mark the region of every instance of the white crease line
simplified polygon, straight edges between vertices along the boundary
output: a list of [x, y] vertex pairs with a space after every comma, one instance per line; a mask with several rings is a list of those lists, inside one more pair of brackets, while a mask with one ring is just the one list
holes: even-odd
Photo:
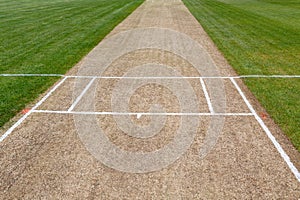
[[64, 75], [58, 74], [0, 74], [0, 76], [9, 77], [65, 77]]
[[200, 78], [201, 85], [206, 99], [210, 112], [213, 114], [215, 113], [210, 99], [209, 95], [204, 82], [203, 79], [204, 78]]
[[300, 75], [242, 75], [240, 76], [238, 77], [240, 78], [300, 78]]
[[300, 174], [298, 170], [291, 161], [289, 157], [278, 142], [277, 141], [268, 128], [264, 123], [262, 119], [258, 116], [256, 112], [246, 97], [236, 82], [232, 77], [230, 80], [235, 86], [239, 93], [242, 97], [244, 101], [247, 105], [249, 109], [259, 123], [262, 128], [265, 132], [274, 145], [281, 156], [287, 164], [290, 169], [295, 176], [298, 181], [300, 182]]
[[196, 76], [192, 76], [188, 77], [184, 76], [167, 76], [149, 77], [129, 77], [109, 76], [82, 76], [78, 75], [80, 76], [68, 76], [66, 77], [73, 78], [88, 78], [107, 79], [200, 79], [198, 78], [207, 79], [228, 79], [235, 78], [233, 79], [247, 78], [300, 78], [300, 75], [251, 75], [233, 76], [202, 76], [204, 77]]
[[80, 76], [69, 76], [67, 77], [74, 78], [86, 78], [113, 79], [200, 79], [198, 78], [207, 79], [228, 79], [235, 78], [233, 79], [248, 78], [300, 78], [300, 75], [251, 75], [233, 76], [202, 76], [204, 77], [196, 76], [192, 76], [188, 77], [184, 76], [167, 76], [149, 77], [129, 77], [109, 76], [82, 76], [78, 75]]
[[68, 77], [64, 77], [61, 81], [46, 94], [38, 103], [36, 103], [34, 107], [21, 118], [11, 127], [0, 137], [0, 142], [2, 142], [7, 136], [11, 134], [14, 129], [16, 128], [37, 108], [54, 92], [67, 78]]
[[70, 107], [68, 110], [69, 112], [72, 111], [82, 98], [87, 91], [91, 86], [95, 80], [97, 78], [93, 78], [84, 89], [80, 95], [79, 95], [75, 101]]
[[[106, 79], [143, 79], [141, 80], [146, 79], [193, 79], [206, 78], [219, 79], [217, 78], [224, 79], [228, 79], [232, 77], [203, 77], [195, 76], [191, 77], [177, 76], [157, 76], [138, 77], [134, 77], [126, 76], [122, 77], [116, 76], [67, 76], [70, 78], [89, 78]], [[237, 76], [233, 78], [239, 78]]]
[[70, 114], [89, 115], [123, 115], [144, 116], [142, 115], [149, 116], [253, 116], [253, 114], [251, 113], [152, 113], [146, 112], [148, 113], [134, 112], [127, 112], [129, 113], [121, 112], [99, 112], [79, 111], [64, 111], [46, 110], [36, 110], [32, 111], [35, 113], [39, 113], [58, 114]]
[[85, 78], [114, 79], [197, 79], [201, 78], [206, 79], [228, 79], [235, 78], [233, 79], [246, 78], [300, 78], [300, 75], [251, 75], [231, 76], [213, 76], [201, 77], [197, 76], [191, 77], [181, 77], [183, 76], [176, 77], [172, 76], [162, 77], [129, 77], [109, 76], [102, 76], [76, 75], [72, 75], [52, 74], [0, 74], [0, 76], [5, 77], [40, 77], [38, 76], [45, 77], [59, 77], [78, 78]]
[[80, 76], [67, 76], [70, 78], [88, 78], [107, 79], [200, 79], [198, 78], [207, 79], [228, 79], [235, 78], [233, 79], [248, 78], [300, 78], [300, 75], [251, 75], [233, 76], [202, 76], [204, 77], [196, 76], [185, 77], [183, 76], [168, 76], [148, 77], [128, 77], [110, 76], [82, 76], [78, 75]]

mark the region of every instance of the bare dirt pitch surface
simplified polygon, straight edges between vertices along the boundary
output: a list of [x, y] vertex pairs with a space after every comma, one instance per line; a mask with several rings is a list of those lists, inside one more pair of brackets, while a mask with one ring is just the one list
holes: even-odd
[[[291, 170], [294, 165], [283, 158], [286, 154], [279, 155], [281, 146], [275, 147], [267, 135], [268, 130], [247, 100], [248, 92], [244, 95], [245, 88], [241, 80], [231, 77], [236, 75], [198, 23], [180, 1], [151, 0], [146, 2], [117, 27], [75, 67], [56, 86], [30, 113], [0, 144], [0, 178], [0, 199], [199, 199], [298, 199], [300, 195], [300, 187], [297, 169]], [[293, 160], [299, 159], [299, 154], [293, 150], [287, 152]], [[291, 148], [289, 143], [279, 137], [284, 150]]]

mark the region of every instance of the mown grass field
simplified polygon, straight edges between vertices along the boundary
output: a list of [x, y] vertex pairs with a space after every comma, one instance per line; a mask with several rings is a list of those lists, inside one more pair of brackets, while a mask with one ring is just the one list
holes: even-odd
[[[97, 44], [119, 23], [124, 19], [136, 8], [144, 1], [142, 0], [53, 0], [49, 1], [43, 0], [0, 0], [0, 74], [9, 73], [20, 73], [63, 74], [73, 66]], [[25, 105], [32, 101], [53, 84], [59, 78], [39, 77], [0, 77], [0, 127], [4, 125], [10, 118], [23, 109]]]
[[[200, 23], [236, 71], [241, 75], [258, 74], [271, 75], [275, 74], [290, 75], [300, 75], [300, 0], [182, 0], [185, 4]], [[296, 148], [300, 151], [300, 79], [289, 79], [251, 78], [243, 80], [245, 83], [266, 109], [275, 121], [289, 137]]]

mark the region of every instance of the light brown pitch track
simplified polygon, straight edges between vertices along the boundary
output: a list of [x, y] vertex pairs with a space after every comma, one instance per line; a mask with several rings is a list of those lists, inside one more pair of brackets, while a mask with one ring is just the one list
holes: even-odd
[[[70, 72], [58, 88], [0, 143], [0, 199], [187, 199], [300, 199], [300, 183], [265, 132], [246, 102], [253, 106], [258, 116], [263, 110], [244, 85], [241, 79], [226, 78], [237, 76], [200, 25], [181, 1], [147, 0], [120, 24], [79, 63]], [[270, 118], [263, 121], [291, 160], [295, 167], [299, 169], [300, 156]], [[159, 151], [176, 140], [178, 134], [182, 136], [170, 151], [158, 157], [147, 157], [131, 156], [140, 153], [147, 154]], [[106, 139], [120, 150], [112, 150], [106, 144]], [[128, 105], [127, 112], [124, 112], [123, 102]], [[118, 151], [128, 153], [119, 157]], [[126, 91], [134, 90], [127, 98]], [[101, 140], [96, 140], [100, 134], [104, 134]], [[178, 152], [178, 156], [172, 161], [172, 156]], [[106, 148], [110, 150], [105, 153], [101, 151]]]

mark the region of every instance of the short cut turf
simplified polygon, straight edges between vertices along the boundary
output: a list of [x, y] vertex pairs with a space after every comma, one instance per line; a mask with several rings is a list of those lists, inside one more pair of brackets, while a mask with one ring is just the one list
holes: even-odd
[[[257, 74], [270, 75], [276, 74], [291, 75], [300, 75], [300, 47], [299, 43], [300, 37], [300, 0], [192, 0], [183, 0], [184, 3], [210, 36], [217, 46], [237, 72], [241, 75]], [[266, 79], [255, 79], [251, 78], [244, 81], [249, 88], [267, 110], [275, 121], [289, 137], [296, 148], [300, 151], [300, 86], [299, 79], [280, 80]]]
[[[7, 73], [20, 73], [63, 74], [74, 65], [96, 45], [119, 23], [124, 19], [144, 1], [142, 0], [53, 0], [49, 1], [33, 0], [0, 0], [0, 74]], [[4, 125], [7, 121], [22, 109], [27, 104], [35, 99], [55, 82], [59, 78], [50, 78], [44, 77], [34, 78], [30, 77], [22, 78], [0, 77], [0, 127]]]

